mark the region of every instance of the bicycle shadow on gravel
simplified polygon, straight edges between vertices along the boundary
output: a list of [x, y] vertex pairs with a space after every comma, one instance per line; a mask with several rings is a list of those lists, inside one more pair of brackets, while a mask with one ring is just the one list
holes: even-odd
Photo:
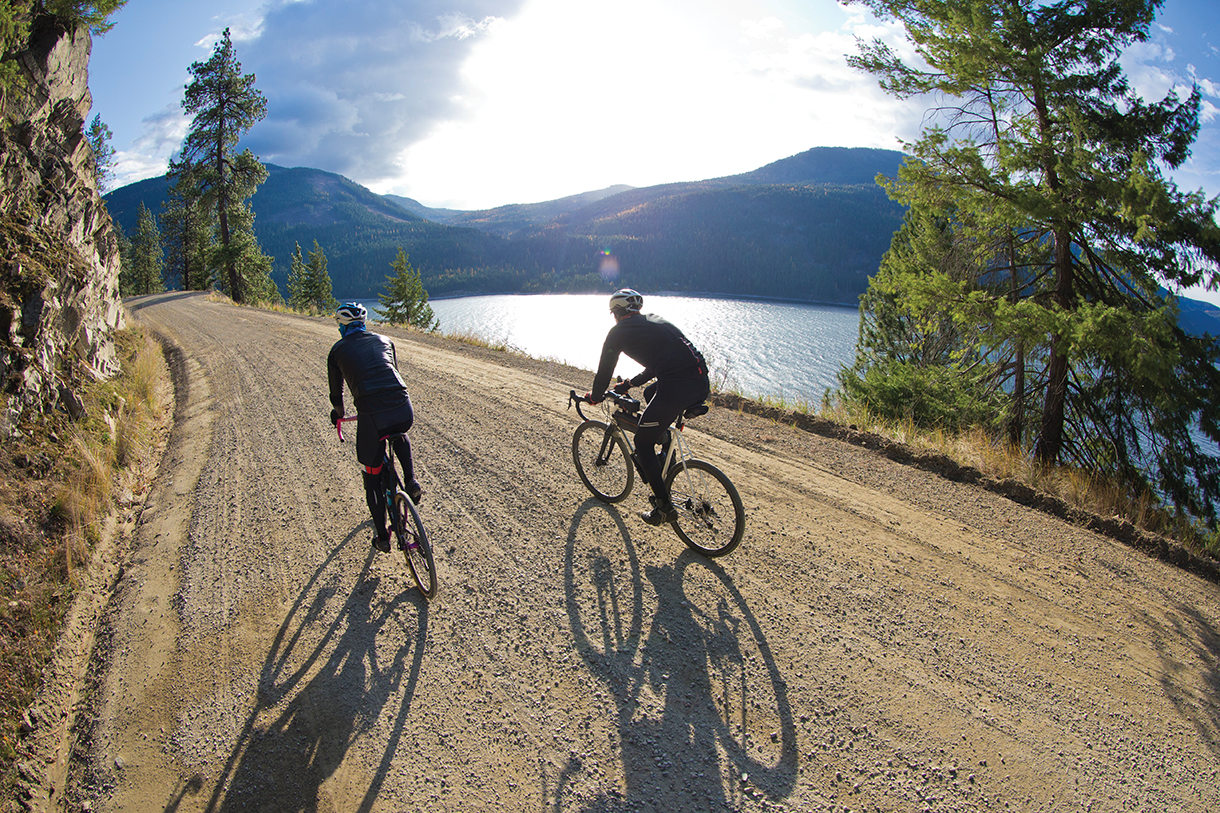
[[[260, 675], [257, 700], [220, 776], [216, 780], [207, 811], [263, 809], [268, 804], [279, 810], [316, 811], [320, 787], [341, 763], [352, 743], [376, 726], [382, 710], [401, 694], [401, 702], [382, 756], [359, 807], [360, 812], [370, 810], [389, 774], [391, 760], [401, 740], [419, 677], [428, 624], [428, 603], [412, 585], [381, 606], [373, 607], [381, 577], [369, 574], [377, 554], [371, 548], [356, 579], [338, 563], [339, 554], [357, 538], [366, 538], [372, 523], [357, 526], [321, 563], [286, 616], [270, 648]], [[396, 624], [400, 607], [414, 604], [416, 625]], [[378, 652], [377, 641], [393, 641], [396, 635], [401, 643], [385, 661]], [[312, 649], [301, 652], [307, 633]], [[378, 636], [390, 625], [389, 634]]]
[[[773, 801], [788, 797], [796, 786], [798, 762], [795, 725], [786, 686], [762, 630], [732, 578], [721, 565], [686, 548], [671, 565], [641, 567], [637, 547], [617, 510], [592, 498], [580, 506], [568, 531], [565, 555], [565, 600], [575, 646], [593, 675], [606, 686], [614, 702], [615, 729], [611, 744], [619, 749], [624, 787], [605, 788], [605, 780], [583, 770], [579, 757], [570, 758], [557, 781], [553, 810], [567, 810], [580, 799], [586, 812], [648, 808], [678, 811], [736, 808], [746, 796]], [[657, 603], [649, 618], [644, 611], [646, 594]]]

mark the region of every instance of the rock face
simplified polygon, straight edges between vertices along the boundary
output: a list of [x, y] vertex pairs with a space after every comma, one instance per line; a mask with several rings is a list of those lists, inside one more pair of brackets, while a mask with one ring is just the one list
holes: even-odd
[[92, 102], [87, 83], [91, 38], [85, 27], [71, 32], [46, 24], [32, 32], [29, 49], [16, 57], [27, 82], [3, 99], [3, 119], [0, 123], [0, 394], [0, 437], [8, 436], [16, 420], [34, 410], [42, 413], [59, 407], [78, 417], [85, 408], [78, 393], [83, 380], [111, 376], [117, 368], [113, 337], [124, 321], [118, 286], [121, 253], [91, 170], [92, 154], [82, 130]]

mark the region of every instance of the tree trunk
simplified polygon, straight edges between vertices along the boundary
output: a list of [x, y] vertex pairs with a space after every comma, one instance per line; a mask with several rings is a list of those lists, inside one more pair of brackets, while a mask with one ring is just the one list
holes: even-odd
[[240, 280], [236, 267], [236, 263], [229, 250], [231, 237], [227, 216], [227, 207], [228, 189], [224, 171], [225, 167], [224, 156], [224, 122], [222, 117], [219, 126], [216, 147], [216, 159], [217, 183], [219, 190], [217, 197], [218, 214], [223, 252], [230, 289], [230, 295], [235, 303], [245, 302]]
[[[1025, 375], [1024, 342], [1018, 337], [1015, 348], [1012, 402], [1012, 415], [1008, 426], [1010, 443], [1015, 448], [1020, 448], [1024, 434], [1025, 390]], [[1010, 286], [1010, 301], [1014, 306], [1019, 302], [1020, 294], [1019, 274], [1016, 249], [1013, 236], [1009, 233], [1007, 240]], [[998, 123], [996, 129], [998, 139]]]
[[[1065, 345], [1066, 337], [1056, 334], [1051, 337], [1051, 359], [1048, 367], [1046, 396], [1042, 415], [1041, 430], [1035, 450], [1035, 457], [1043, 466], [1057, 463], [1062, 446], [1069, 362]], [[1055, 264], [1058, 276], [1058, 286], [1055, 293], [1055, 301], [1064, 311], [1071, 310], [1074, 297], [1074, 267], [1070, 249], [1071, 245], [1067, 230], [1061, 227], [1055, 231]]]

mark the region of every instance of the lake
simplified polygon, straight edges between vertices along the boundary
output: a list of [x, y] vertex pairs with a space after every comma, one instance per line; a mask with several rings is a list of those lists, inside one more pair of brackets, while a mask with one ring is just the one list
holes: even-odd
[[[837, 369], [853, 362], [860, 316], [855, 307], [670, 295], [646, 295], [643, 311], [657, 314], [676, 324], [707, 358], [714, 384], [749, 395], [779, 397], [788, 402], [819, 403], [826, 389], [835, 387]], [[506, 294], [429, 300], [443, 333], [471, 334], [492, 343], [501, 343], [538, 358], [552, 359], [589, 369], [596, 368], [605, 334], [614, 323], [608, 311], [608, 294]], [[617, 372], [625, 377], [640, 372], [640, 366], [622, 356]], [[366, 300], [364, 304], [375, 312], [379, 302]], [[578, 387], [592, 382], [571, 382]]]

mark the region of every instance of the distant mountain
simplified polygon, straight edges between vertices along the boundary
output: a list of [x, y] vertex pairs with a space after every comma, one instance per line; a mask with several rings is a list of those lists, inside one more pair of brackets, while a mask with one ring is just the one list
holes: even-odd
[[1198, 336], [1209, 334], [1214, 337], [1220, 338], [1220, 306], [1207, 302], [1178, 296], [1177, 301], [1179, 308], [1179, 323], [1186, 332]]
[[796, 184], [873, 185], [878, 173], [895, 178], [898, 168], [906, 158], [905, 154], [897, 151], [880, 149], [833, 147], [818, 147], [772, 163], [751, 172], [719, 179], [715, 181], [732, 185], [749, 184]]
[[[432, 295], [484, 292], [605, 290], [621, 284], [643, 289], [756, 296], [855, 304], [901, 223], [902, 208], [888, 199], [872, 180], [877, 173], [893, 174], [904, 157], [895, 151], [819, 147], [740, 175], [644, 188], [618, 186], [540, 203], [510, 205], [476, 212], [430, 208], [400, 196], [380, 196], [341, 176], [313, 169], [268, 165], [269, 177], [252, 200], [256, 233], [266, 252], [275, 258], [273, 277], [284, 290], [291, 252], [297, 243], [307, 251], [316, 239], [326, 252], [337, 297], [371, 297], [382, 289], [392, 259], [401, 245]], [[126, 186], [105, 196], [110, 213], [128, 235], [133, 233], [140, 201], [158, 214], [168, 185], [163, 177]]]
[[408, 211], [428, 220], [449, 225], [473, 227], [507, 237], [523, 229], [538, 225], [602, 199], [634, 188], [626, 185], [617, 185], [601, 190], [584, 193], [546, 202], [529, 204], [511, 204], [487, 210], [468, 211], [427, 207], [412, 199], [394, 195], [384, 196]]

